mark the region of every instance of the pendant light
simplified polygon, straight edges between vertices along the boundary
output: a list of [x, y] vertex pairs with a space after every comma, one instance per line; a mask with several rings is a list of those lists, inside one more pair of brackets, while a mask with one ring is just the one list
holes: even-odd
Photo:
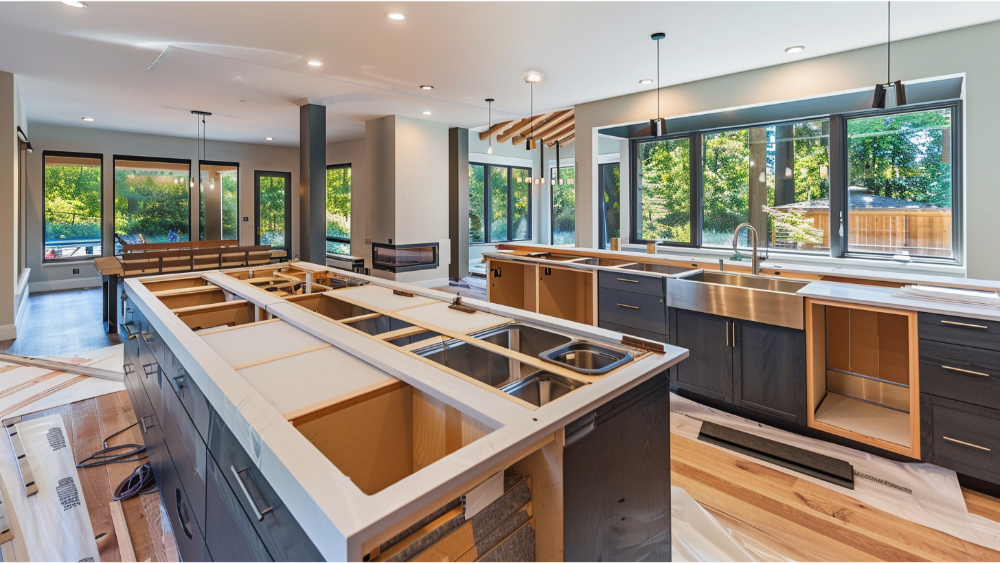
[[[492, 127], [491, 112], [491, 104], [495, 101], [492, 97], [485, 100], [488, 104], [488, 129]], [[494, 135], [490, 134], [489, 139], [489, 146], [487, 152], [488, 156], [493, 154], [492, 143], [492, 139]]]
[[[526, 144], [526, 150], [531, 151], [532, 146], [535, 142], [533, 135], [533, 124], [534, 120], [533, 107], [533, 84], [541, 79], [541, 74], [531, 72], [525, 78], [525, 82], [529, 83], [529, 128], [530, 126], [529, 138]], [[539, 185], [545, 184], [545, 177], [544, 173], [545, 165], [543, 159], [540, 163], [540, 176], [531, 178], [532, 184]], [[544, 148], [541, 146], [540, 154], [540, 158], [544, 159]]]
[[650, 120], [649, 136], [662, 136], [667, 134], [666, 120], [661, 117], [660, 108], [660, 97], [661, 93], [660, 76], [660, 41], [665, 38], [665, 33], [659, 32], [651, 35], [651, 39], [655, 41], [656, 45], [657, 61], [657, 67], [656, 71], [657, 81], [656, 97], [657, 101], [657, 110], [656, 117]]
[[905, 87], [900, 80], [891, 81], [891, 2], [887, 2], [887, 79], [885, 84], [876, 84], [873, 96], [872, 108], [884, 109], [885, 105], [886, 89], [893, 88], [896, 100], [896, 106], [902, 106], [906, 105]]
[[[196, 115], [196, 120], [198, 127], [198, 138], [199, 176], [202, 161], [207, 159], [207, 140], [206, 117], [212, 115], [212, 113], [198, 110], [192, 110], [192, 114]], [[215, 190], [214, 176], [210, 184], [210, 189]], [[193, 178], [191, 178], [190, 187], [193, 188], [195, 184]], [[204, 190], [204, 185], [199, 181], [200, 188]]]

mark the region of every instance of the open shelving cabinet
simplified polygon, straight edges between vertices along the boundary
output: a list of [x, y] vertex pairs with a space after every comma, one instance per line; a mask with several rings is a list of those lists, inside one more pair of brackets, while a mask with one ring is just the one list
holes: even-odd
[[487, 298], [489, 302], [512, 307], [532, 312], [538, 312], [537, 265], [512, 261], [488, 260], [488, 271]]
[[537, 267], [538, 275], [538, 313], [590, 325], [597, 325], [597, 271], [541, 265]]
[[872, 306], [812, 299], [806, 299], [807, 361], [807, 380], [808, 426], [915, 459], [920, 459], [919, 366], [917, 327], [918, 320], [916, 312]]

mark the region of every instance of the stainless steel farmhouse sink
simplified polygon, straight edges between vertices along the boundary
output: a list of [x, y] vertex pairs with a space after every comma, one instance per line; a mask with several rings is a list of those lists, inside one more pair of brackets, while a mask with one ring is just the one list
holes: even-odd
[[795, 293], [809, 283], [763, 276], [713, 271], [698, 271], [667, 280], [667, 306], [798, 329], [804, 329], [804, 298]]

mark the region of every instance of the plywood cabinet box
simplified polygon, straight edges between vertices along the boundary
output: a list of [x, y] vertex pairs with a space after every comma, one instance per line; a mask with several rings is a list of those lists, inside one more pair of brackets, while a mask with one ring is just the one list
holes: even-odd
[[[184, 560], [404, 560], [432, 548], [451, 557], [524, 558], [555, 561], [669, 557], [669, 369], [687, 353], [675, 347], [635, 348], [608, 333], [564, 321], [531, 319], [512, 308], [468, 301], [471, 307], [449, 308], [451, 295], [307, 264], [282, 264], [265, 267], [126, 280], [126, 304], [120, 330], [125, 347], [126, 387], [144, 435], [154, 473]], [[476, 335], [516, 321], [575, 340], [628, 351], [634, 359], [602, 376], [581, 374]], [[515, 378], [539, 370], [576, 382], [570, 391], [532, 404], [430, 358], [421, 349], [441, 344], [475, 346], [508, 358]], [[512, 511], [504, 524], [472, 524], [491, 541], [459, 542], [466, 509], [452, 503], [466, 494], [482, 495], [480, 486], [504, 471], [531, 478], [531, 496]], [[531, 272], [526, 283], [543, 289], [538, 303], [593, 325], [596, 308], [575, 297], [594, 290], [596, 275], [566, 269], [546, 280], [546, 272]], [[628, 517], [627, 524], [605, 525], [620, 514]], [[596, 544], [577, 544], [579, 537], [600, 537]], [[591, 452], [619, 452], [596, 459]], [[624, 490], [631, 502], [617, 503]], [[633, 538], [645, 537], [636, 551]], [[587, 517], [575, 507], [587, 505]], [[480, 503], [502, 502], [491, 496]]]

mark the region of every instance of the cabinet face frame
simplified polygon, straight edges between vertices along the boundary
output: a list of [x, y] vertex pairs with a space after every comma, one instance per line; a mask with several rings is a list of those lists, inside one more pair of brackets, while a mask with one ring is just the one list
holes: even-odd
[[[919, 382], [918, 317], [917, 312], [843, 302], [805, 298], [806, 357], [807, 426], [915, 459], [920, 459], [920, 405]], [[909, 416], [910, 446], [908, 447], [815, 420], [815, 412], [826, 395], [827, 344], [826, 311], [827, 306], [897, 315], [907, 317], [907, 335], [909, 367]]]
[[[538, 293], [537, 289], [538, 271], [538, 266], [517, 261], [508, 261], [489, 259], [487, 263], [487, 302], [510, 306], [531, 312], [538, 312]], [[505, 291], [494, 290], [494, 267], [500, 267], [502, 272], [505, 268], [514, 275], [513, 287], [505, 287]]]

